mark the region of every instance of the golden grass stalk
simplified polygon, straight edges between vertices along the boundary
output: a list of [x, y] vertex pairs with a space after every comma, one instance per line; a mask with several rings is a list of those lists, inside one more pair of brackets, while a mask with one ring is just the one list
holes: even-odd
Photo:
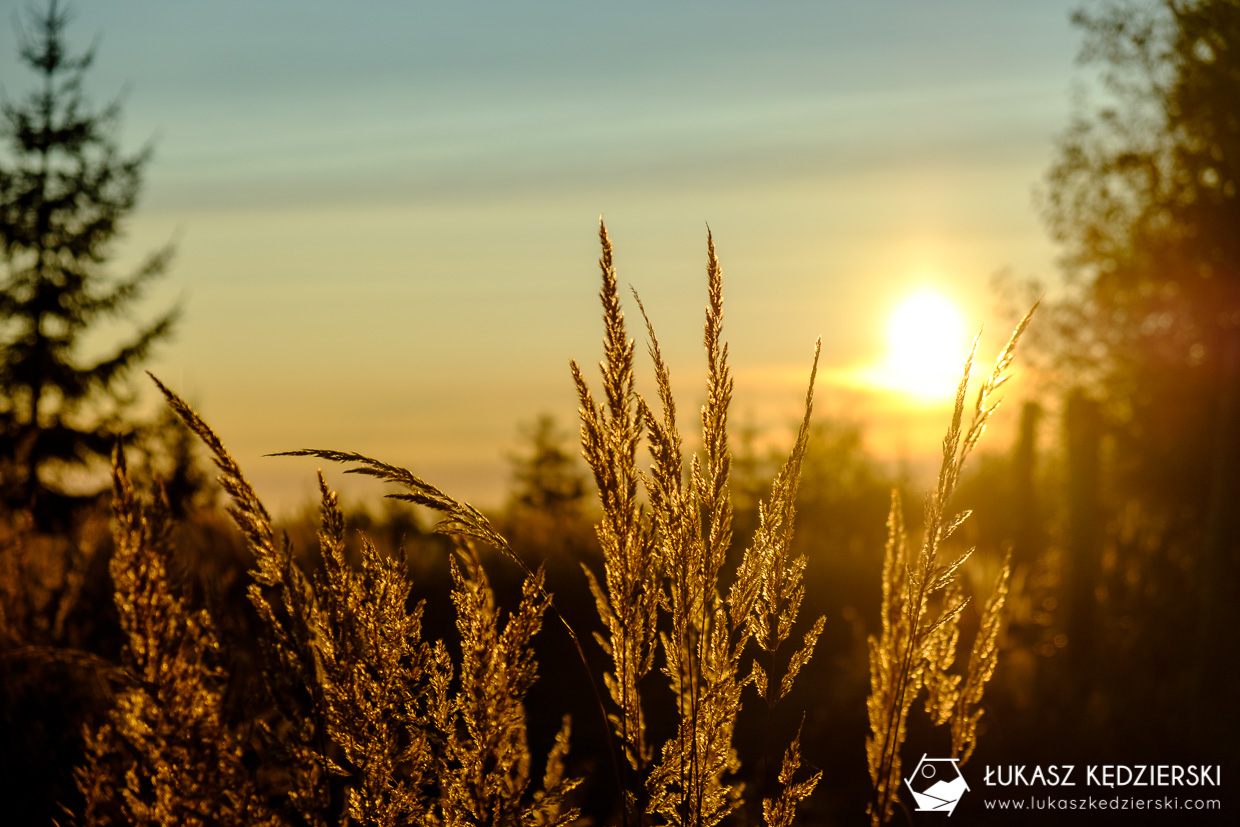
[[[576, 809], [567, 806], [565, 797], [581, 780], [564, 778], [563, 763], [570, 729], [567, 720], [548, 759], [543, 789], [534, 792], [534, 803], [523, 811], [519, 805], [529, 779], [529, 756], [525, 746], [524, 709], [521, 700], [535, 676], [531, 639], [544, 609], [551, 607], [576, 646], [583, 663], [585, 659], [574, 631], [554, 606], [541, 570], [532, 571], [478, 509], [445, 493], [408, 470], [357, 453], [315, 449], [304, 449], [277, 454], [281, 456], [312, 456], [351, 466], [345, 472], [376, 478], [405, 489], [385, 496], [429, 507], [442, 515], [434, 530], [463, 541], [463, 571], [454, 563], [454, 598], [463, 653], [457, 696], [449, 694], [453, 668], [441, 643], [432, 648], [428, 667], [434, 705], [430, 710], [420, 706], [411, 719], [423, 727], [422, 715], [429, 715], [447, 748], [446, 756], [431, 755], [431, 766], [423, 771], [426, 782], [440, 785], [440, 798], [433, 808], [422, 813], [420, 819], [447, 818], [446, 823], [493, 823], [505, 823], [514, 813], [538, 823], [558, 824], [575, 817]], [[526, 575], [522, 606], [499, 637], [494, 597], [471, 542], [483, 541], [520, 566]], [[407, 695], [418, 699], [420, 671], [406, 674]], [[386, 623], [379, 633], [390, 634], [393, 626]], [[407, 737], [415, 741], [426, 736], [416, 732]], [[361, 590], [371, 600], [375, 589]], [[529, 594], [538, 595], [538, 603], [530, 603]], [[374, 553], [368, 542], [362, 552]], [[508, 699], [497, 705], [495, 697]], [[521, 628], [530, 628], [523, 638]]]
[[[867, 704], [871, 733], [867, 740], [867, 757], [874, 794], [868, 811], [874, 826], [888, 822], [898, 798], [901, 770], [900, 749], [905, 740], [908, 711], [923, 688], [927, 690], [926, 708], [935, 724], [951, 724], [954, 755], [967, 759], [975, 746], [982, 691], [994, 669], [1000, 613], [1007, 595], [1008, 562], [983, 616], [983, 627], [964, 676], [951, 674], [959, 636], [957, 622], [966, 602], [953, 585], [959, 568], [972, 553], [972, 548], [944, 563], [941, 559], [943, 545], [970, 515], [968, 511], [949, 516], [950, 504], [966, 460], [976, 446], [999, 403], [995, 393], [1008, 379], [1017, 343], [1037, 307], [1036, 303], [1018, 324], [978, 393], [967, 430], [963, 426], [968, 384], [977, 345], [976, 339], [957, 390], [951, 423], [943, 441], [942, 462], [936, 486], [925, 504], [925, 534], [917, 560], [909, 560], [902, 506], [897, 492], [893, 492], [889, 522], [889, 537], [884, 558], [880, 636], [869, 638], [871, 689]], [[941, 608], [931, 613], [931, 597], [945, 591]]]
[[462, 650], [461, 663], [455, 668], [442, 641], [429, 646], [421, 638], [422, 605], [409, 606], [410, 585], [404, 558], [387, 556], [364, 540], [358, 566], [349, 565], [344, 556], [344, 522], [336, 496], [320, 477], [322, 527], [318, 536], [324, 569], [313, 581], [301, 572], [286, 541], [277, 547], [269, 515], [217, 436], [179, 397], [160, 385], [171, 406], [211, 449], [232, 502], [231, 511], [256, 557], [250, 596], [262, 621], [260, 638], [269, 659], [264, 677], [281, 722], [267, 731], [291, 781], [285, 793], [301, 821], [326, 824], [330, 803], [326, 781], [329, 773], [345, 777], [345, 817], [372, 825], [564, 823], [576, 816], [565, 797], [579, 782], [564, 777], [569, 728], [565, 725], [548, 760], [543, 789], [531, 793], [523, 698], [537, 674], [531, 642], [549, 602], [541, 572], [528, 572], [519, 609], [502, 626], [493, 593], [469, 540], [485, 539], [516, 560], [506, 542], [477, 510], [448, 496], [406, 470], [356, 454], [328, 451], [293, 452], [354, 464], [350, 471], [397, 483], [406, 490], [393, 496], [433, 506], [445, 515], [438, 528], [465, 540], [460, 563], [453, 566], [453, 596]]
[[436, 713], [446, 744], [444, 773], [440, 776], [442, 824], [477, 824], [566, 823], [576, 817], [576, 810], [564, 808], [564, 797], [580, 780], [564, 778], [562, 760], [567, 748], [569, 724], [566, 719], [548, 761], [543, 789], [530, 806], [521, 805], [530, 779], [530, 757], [526, 741], [524, 697], [537, 675], [531, 642], [549, 602], [540, 571], [524, 581], [520, 605], [501, 628], [495, 598], [473, 546], [467, 543], [458, 563], [453, 561], [454, 598], [461, 648], [459, 688], [455, 698]]
[[409, 608], [410, 585], [404, 558], [382, 555], [369, 540], [363, 539], [358, 567], [350, 566], [344, 556], [344, 520], [336, 497], [319, 474], [322, 526], [318, 537], [324, 566], [314, 585], [320, 613], [315, 625], [326, 633], [316, 641], [322, 670], [319, 675], [326, 737], [339, 748], [340, 756], [332, 758], [332, 771], [349, 777], [345, 802], [347, 815], [360, 823], [395, 826], [428, 816], [429, 807], [422, 788], [437, 782], [425, 696], [429, 680], [430, 648], [421, 638], [422, 603]]
[[[779, 647], [791, 636], [804, 592], [804, 559], [789, 560], [797, 483], [808, 438], [814, 374], [807, 392], [805, 416], [790, 458], [774, 482], [753, 543], [734, 572], [724, 571], [733, 532], [727, 419], [733, 388], [723, 336], [722, 270], [709, 232], [707, 242], [707, 302], [703, 341], [707, 357], [706, 402], [701, 411], [702, 450], [686, 462], [669, 372], [650, 318], [635, 293], [646, 326], [660, 409], [658, 413], [633, 390], [632, 342], [626, 337], [609, 237], [601, 227], [602, 298], [605, 333], [602, 369], [605, 404], [597, 404], [576, 363], [572, 366], [581, 405], [583, 454], [594, 472], [603, 512], [597, 531], [603, 550], [604, 586], [587, 570], [605, 631], [598, 640], [614, 664], [606, 679], [617, 711], [612, 722], [625, 748], [630, 772], [639, 778], [651, 756], [641, 701], [641, 681], [651, 669], [656, 648], [676, 704], [675, 732], [666, 739], [646, 774], [644, 807], [630, 785], [624, 820], [650, 819], [672, 825], [715, 825], [741, 805], [743, 790], [734, 777], [740, 765], [732, 742], [745, 684], [754, 682], [768, 705], [786, 694], [800, 669], [809, 659], [823, 622], [819, 620], [785, 663]], [[818, 780], [793, 781], [800, 764], [799, 744], [785, 756], [781, 793], [770, 804], [768, 817], [783, 823]], [[767, 666], [742, 676], [742, 663], [751, 640], [767, 653]], [[643, 428], [647, 429], [652, 462], [648, 474], [636, 471], [636, 448]], [[650, 503], [647, 511], [637, 503], [635, 482], [641, 479]], [[656, 608], [666, 615], [665, 630], [655, 637]], [[777, 684], [768, 687], [768, 671]]]
[[311, 824], [323, 824], [330, 797], [328, 782], [331, 769], [327, 753], [327, 702], [324, 691], [327, 682], [322, 657], [328, 632], [321, 625], [322, 614], [314, 587], [294, 559], [287, 537], [277, 544], [270, 514], [218, 436], [185, 401], [151, 376], [170, 407], [207, 446], [220, 473], [218, 481], [229, 497], [228, 511], [245, 538], [255, 561], [247, 593], [260, 619], [258, 641], [263, 654], [263, 677], [271, 700], [283, 724], [278, 743], [291, 785], [286, 794], [299, 815]]
[[[803, 457], [808, 444], [816, 370], [821, 347], [820, 340], [816, 345], [803, 418], [790, 456], [773, 481], [769, 499], [759, 504], [759, 525], [751, 547], [746, 550], [729, 597], [729, 609], [734, 623], [747, 622], [747, 632], [767, 655], [767, 667], [763, 668], [760, 658], [755, 658], [753, 680], [769, 709], [787, 695], [802, 667], [808, 662], [825, 623], [825, 617], [819, 617], [790, 658], [776, 691], [775, 682], [780, 650], [790, 637], [805, 594], [804, 573], [807, 562], [805, 556], [789, 559], [795, 524], [795, 503]], [[753, 577], [749, 572], [759, 572], [761, 577]]]
[[582, 565], [604, 630], [594, 636], [613, 665], [604, 675], [604, 683], [617, 711], [608, 718], [624, 756], [621, 784], [626, 799], [623, 805], [624, 822], [640, 821], [643, 805], [638, 799], [640, 780], [652, 756], [645, 738], [646, 725], [642, 707], [640, 682], [653, 668], [657, 600], [657, 547], [638, 500], [639, 474], [635, 460], [645, 421], [637, 402], [633, 364], [634, 344], [627, 336], [619, 298], [612, 248], [605, 226], [600, 222], [602, 288], [600, 294], [604, 317], [603, 402], [597, 404], [575, 360], [570, 364], [580, 403], [582, 453], [594, 475], [603, 514], [595, 529], [602, 552], [604, 578], [601, 584], [590, 567]]
[[805, 779], [796, 782], [795, 777], [801, 767], [800, 746], [801, 729], [797, 733], [785, 753], [778, 778], [782, 788], [777, 797], [763, 799], [763, 816], [765, 824], [769, 827], [790, 827], [795, 817], [797, 806], [811, 795], [822, 775], [820, 771]]
[[952, 757], [958, 757], [962, 766], [972, 756], [978, 737], [978, 723], [983, 713], [981, 703], [985, 686], [995, 672], [998, 658], [998, 639], [1004, 606], [1009, 593], [1011, 567], [1010, 552], [1005, 558], [987, 603], [982, 613], [980, 627], [975, 638], [963, 683], [952, 709], [950, 724], [952, 739]]
[[123, 452], [118, 447], [113, 456], [115, 548], [110, 564], [115, 603], [125, 640], [123, 668], [130, 678], [101, 725], [86, 729], [86, 761], [74, 774], [85, 803], [81, 821], [86, 824], [168, 824], [201, 825], [225, 823], [278, 824], [243, 764], [241, 738], [225, 724], [221, 713], [224, 676], [218, 665], [218, 642], [210, 617], [203, 611], [191, 611], [171, 587], [168, 570], [171, 558], [169, 509], [160, 486], [152, 503], [145, 506], [138, 500], [128, 475]]
[[676, 697], [679, 721], [676, 736], [666, 742], [647, 786], [650, 796], [648, 810], [671, 824], [714, 824], [739, 805], [739, 789], [724, 778], [740, 769], [732, 741], [743, 683], [738, 668], [743, 635], [731, 636], [720, 588], [720, 575], [731, 540], [730, 456], [727, 443], [727, 415], [733, 389], [722, 332], [723, 316], [722, 271], [708, 232], [707, 267], [708, 300], [703, 338], [707, 359], [706, 402], [701, 411], [703, 457], [695, 454], [689, 462], [687, 488], [682, 481], [684, 475], [669, 378], [652, 327], [647, 319], [663, 411], [662, 421], [652, 427], [651, 444], [655, 459], [646, 485], [655, 519], [664, 588], [663, 599], [669, 610], [671, 631], [660, 639], [665, 658], [664, 672]]

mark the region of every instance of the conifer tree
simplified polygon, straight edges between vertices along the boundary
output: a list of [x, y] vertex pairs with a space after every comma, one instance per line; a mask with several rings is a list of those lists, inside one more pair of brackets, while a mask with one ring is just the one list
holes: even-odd
[[83, 92], [83, 77], [93, 61], [94, 48], [75, 56], [68, 51], [63, 34], [71, 15], [52, 0], [44, 13], [30, 12], [30, 30], [19, 32], [21, 61], [38, 77], [33, 89], [22, 98], [4, 99], [0, 117], [0, 134], [6, 146], [0, 153], [0, 496], [7, 507], [32, 508], [41, 524], [63, 521], [86, 495], [68, 481], [75, 469], [87, 468], [128, 434], [118, 415], [124, 400], [122, 380], [172, 328], [175, 312], [167, 312], [103, 354], [84, 352], [84, 337], [106, 320], [129, 312], [149, 282], [163, 272], [171, 254], [169, 246], [154, 252], [128, 277], [114, 279], [105, 267], [123, 222], [135, 206], [150, 148], [126, 155], [118, 146], [119, 102], [93, 109]]

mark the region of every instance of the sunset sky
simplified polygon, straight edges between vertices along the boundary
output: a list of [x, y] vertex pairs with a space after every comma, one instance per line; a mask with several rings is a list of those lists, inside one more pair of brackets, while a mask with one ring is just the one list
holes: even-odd
[[[868, 422], [868, 445], [887, 460], [933, 454], [945, 420], [921, 394], [899, 390], [889, 348], [889, 319], [909, 296], [931, 296], [948, 318], [944, 335], [962, 340], [987, 321], [986, 358], [1005, 336], [988, 283], [998, 269], [1052, 278], [1056, 253], [1039, 219], [1033, 194], [1069, 117], [1078, 36], [1067, 21], [1072, 2], [528, 2], [365, 2], [217, 0], [211, 3], [79, 2], [68, 38], [76, 50], [99, 38], [86, 90], [100, 104], [123, 92], [122, 145], [155, 144], [141, 203], [114, 254], [117, 274], [171, 238], [178, 246], [175, 263], [138, 316], [179, 302], [183, 320], [149, 367], [199, 408], [277, 511], [310, 501], [314, 463], [261, 455], [305, 446], [363, 451], [409, 468], [457, 495], [484, 505], [501, 503], [519, 426], [545, 411], [576, 428], [569, 358], [591, 366], [600, 358], [596, 224], [602, 214], [614, 240], [621, 283], [637, 288], [659, 332], [686, 410], [700, 404], [704, 242], [709, 223], [724, 267], [727, 326], [737, 383], [734, 422], [755, 422], [774, 440], [783, 439], [802, 397], [815, 337], [824, 340], [818, 412]], [[11, 13], [0, 33], [0, 83], [10, 101], [30, 90], [34, 76], [18, 65]]]

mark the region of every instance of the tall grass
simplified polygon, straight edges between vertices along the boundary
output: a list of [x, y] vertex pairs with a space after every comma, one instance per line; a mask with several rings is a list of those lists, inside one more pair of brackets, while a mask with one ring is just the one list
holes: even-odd
[[901, 499], [894, 491], [888, 521], [889, 534], [883, 566], [881, 634], [869, 638], [871, 689], [867, 704], [871, 733], [865, 746], [874, 794], [869, 810], [873, 826], [887, 823], [897, 802], [901, 771], [900, 749], [906, 739], [908, 714], [920, 692], [925, 691], [925, 709], [934, 724], [949, 726], [953, 756], [965, 764], [976, 746], [983, 691], [997, 664], [997, 635], [1010, 579], [1010, 562], [1005, 559], [992, 594], [982, 614], [981, 624], [963, 674], [951, 672], [959, 639], [958, 621], [966, 604], [958, 584], [958, 571], [974, 550], [944, 557], [946, 543], [971, 515], [968, 511], [952, 514], [951, 503], [965, 463], [980, 440], [997, 405], [996, 392], [1007, 381], [1017, 342], [1036, 308], [1036, 304], [1019, 323], [978, 393], [968, 427], [962, 430], [970, 376], [977, 346], [976, 339], [957, 390], [950, 427], [943, 440], [942, 459], [937, 484], [925, 503], [924, 537], [916, 559], [910, 559]]
[[120, 624], [126, 639], [122, 665], [127, 678], [103, 724], [86, 731], [86, 763], [75, 774], [85, 802], [82, 820], [89, 824], [278, 824], [243, 763], [241, 734], [223, 721], [222, 676], [218, 656], [219, 643], [211, 618], [205, 611], [192, 611], [170, 587], [171, 548], [167, 498], [159, 486], [152, 503], [139, 502], [129, 478], [123, 453], [118, 447], [114, 459], [114, 550], [110, 566]]
[[[120, 670], [123, 685], [104, 722], [87, 729], [87, 759], [77, 774], [84, 823], [407, 824], [566, 824], [578, 818], [582, 780], [568, 775], [571, 723], [566, 717], [536, 778], [524, 699], [538, 676], [532, 643], [548, 610], [576, 645], [583, 670], [592, 661], [545, 587], [544, 574], [516, 554], [483, 513], [400, 467], [356, 453], [313, 449], [291, 452], [335, 462], [394, 487], [389, 495], [438, 511], [436, 530], [456, 539], [451, 585], [457, 642], [425, 639], [404, 555], [363, 541], [355, 560], [347, 554], [341, 506], [320, 475], [319, 570], [306, 572], [221, 440], [182, 399], [159, 384], [171, 407], [210, 450], [253, 561], [248, 592], [263, 658], [264, 715], [236, 722], [224, 715], [225, 667], [211, 614], [192, 610], [173, 585], [166, 501], [136, 496], [121, 452], [116, 453], [113, 584], [126, 645]], [[760, 505], [757, 528], [743, 549], [734, 549], [728, 417], [733, 388], [725, 339], [722, 269], [708, 234], [703, 342], [706, 363], [699, 450], [689, 455], [679, 428], [672, 378], [653, 325], [639, 300], [658, 397], [648, 400], [636, 391], [635, 342], [627, 332], [610, 238], [600, 224], [603, 354], [598, 394], [576, 361], [571, 370], [580, 403], [582, 451], [598, 486], [600, 558], [581, 562], [599, 619], [592, 637], [607, 661], [597, 698], [622, 796], [614, 817], [624, 825], [664, 824], [704, 827], [752, 813], [771, 827], [789, 825], [822, 776], [803, 763], [800, 730], [781, 733], [785, 745], [763, 759], [778, 770], [747, 788], [735, 736], [742, 709], [771, 710], [784, 700], [812, 655], [826, 620], [801, 618], [807, 560], [792, 554], [798, 481], [809, 438], [819, 347], [810, 364], [803, 416], [792, 449]], [[961, 382], [937, 487], [926, 503], [926, 536], [916, 560], [909, 557], [899, 497], [893, 497], [884, 570], [881, 633], [871, 638], [869, 767], [873, 784], [872, 823], [883, 824], [894, 811], [908, 709], [924, 689], [928, 715], [951, 732], [953, 755], [967, 761], [976, 745], [983, 690], [994, 669], [1009, 568], [1005, 565], [962, 673], [952, 673], [963, 601], [954, 582], [966, 554], [942, 561], [944, 545], [968, 514], [948, 516], [960, 470], [992, 415], [1023, 321], [979, 395], [970, 426], [962, 431], [966, 379]], [[523, 579], [518, 605], [507, 614], [500, 608], [478, 549], [493, 546]], [[650, 465], [638, 466], [643, 443]]]
[[[771, 497], [762, 505], [759, 529], [735, 570], [725, 575], [726, 554], [733, 541], [727, 418], [733, 387], [723, 338], [722, 271], [709, 235], [706, 267], [708, 294], [703, 339], [707, 359], [706, 402], [701, 411], [701, 453], [685, 461], [670, 374], [653, 327], [640, 302], [657, 383], [659, 412], [634, 391], [633, 342], [627, 338], [609, 237], [600, 225], [603, 317], [604, 321], [603, 402], [597, 404], [579, 366], [571, 365], [580, 401], [583, 453], [596, 478], [603, 516], [597, 531], [603, 552], [603, 585], [587, 566], [586, 572], [605, 631], [597, 638], [613, 664], [605, 679], [615, 710], [608, 716], [626, 759], [624, 822], [642, 824], [648, 817], [673, 825], [715, 825], [742, 803], [744, 791], [734, 779], [739, 767], [733, 739], [744, 690], [750, 683], [770, 706], [786, 693], [800, 668], [809, 660], [823, 621], [814, 622], [800, 649], [784, 662], [778, 653], [798, 619], [805, 559], [788, 560], [799, 467], [806, 447], [817, 358], [816, 347], [803, 420], [792, 454], [773, 484]], [[656, 747], [646, 727], [641, 684], [661, 655], [663, 675], [675, 701], [676, 730]], [[813, 791], [818, 775], [794, 784], [800, 758], [795, 746], [788, 751], [779, 793], [763, 803], [767, 823], [787, 823], [797, 803]], [[637, 445], [645, 428], [653, 464], [645, 473], [637, 468]], [[756, 659], [748, 675], [742, 672], [751, 643], [768, 654], [766, 670]], [[647, 492], [648, 509], [638, 503], [638, 481]], [[667, 618], [658, 630], [660, 610]], [[780, 680], [778, 693], [769, 683]]]

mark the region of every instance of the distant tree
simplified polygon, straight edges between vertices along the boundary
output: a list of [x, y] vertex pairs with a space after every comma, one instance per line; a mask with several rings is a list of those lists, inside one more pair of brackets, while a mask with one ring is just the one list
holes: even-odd
[[120, 115], [118, 102], [93, 110], [82, 92], [83, 76], [92, 63], [94, 49], [73, 57], [63, 39], [69, 13], [52, 0], [43, 14], [31, 10], [32, 37], [20, 32], [22, 61], [38, 76], [38, 85], [23, 100], [4, 100], [0, 125], [8, 148], [0, 157], [0, 444], [0, 495], [7, 506], [33, 508], [41, 522], [64, 517], [83, 496], [65, 484], [65, 471], [86, 468], [128, 433], [118, 416], [123, 400], [121, 380], [171, 330], [174, 316], [171, 312], [140, 328], [130, 340], [98, 359], [84, 354], [84, 336], [106, 319], [130, 311], [146, 285], [165, 270], [172, 249], [157, 250], [128, 278], [112, 279], [103, 268], [125, 217], [134, 209], [150, 147], [128, 156], [119, 149], [115, 137]]
[[522, 427], [522, 436], [527, 445], [526, 452], [511, 458], [514, 504], [523, 509], [529, 509], [552, 515], [581, 514], [587, 492], [585, 469], [579, 459], [565, 447], [570, 437], [559, 431], [555, 418], [544, 413], [533, 424]]
[[[571, 432], [561, 429], [553, 416], [543, 413], [535, 421], [520, 425], [521, 448], [509, 456], [511, 475], [507, 507], [503, 519], [508, 538], [515, 548], [532, 559], [571, 561], [585, 550], [594, 548], [595, 534], [588, 506], [590, 489], [584, 463], [576, 453]], [[581, 573], [575, 562], [568, 568], [573, 577]], [[554, 584], [559, 573], [554, 567], [550, 575]]]

